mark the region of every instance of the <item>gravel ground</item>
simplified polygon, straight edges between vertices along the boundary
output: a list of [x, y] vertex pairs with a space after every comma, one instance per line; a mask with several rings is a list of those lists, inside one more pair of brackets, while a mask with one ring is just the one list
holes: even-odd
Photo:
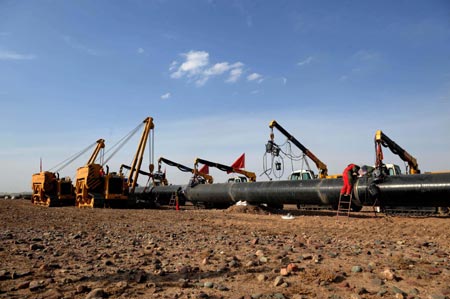
[[424, 298], [439, 299], [450, 298], [450, 219], [437, 217], [374, 217], [371, 211], [356, 213], [350, 218], [337, 218], [330, 212], [303, 213], [288, 209], [295, 217], [290, 220], [281, 219], [282, 214], [272, 214], [255, 207], [232, 207], [226, 210], [199, 210], [187, 207], [180, 211], [169, 210], [78, 209], [74, 207], [48, 208], [32, 205], [28, 200], [0, 200], [1, 227], [0, 232], [0, 298], [321, 298]]

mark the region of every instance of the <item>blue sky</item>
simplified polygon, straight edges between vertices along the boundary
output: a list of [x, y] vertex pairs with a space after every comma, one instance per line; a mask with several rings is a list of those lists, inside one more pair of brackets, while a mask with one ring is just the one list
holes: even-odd
[[[349, 162], [370, 164], [374, 161], [373, 138], [376, 130], [381, 129], [418, 159], [422, 171], [450, 170], [450, 3], [445, 1], [112, 1], [17, 1], [0, 0], [0, 100], [2, 111], [0, 122], [0, 191], [11, 192], [29, 190], [32, 173], [39, 171], [39, 157], [43, 158], [45, 168], [50, 168], [99, 138], [105, 138], [107, 149], [149, 115], [155, 119], [155, 158], [162, 156], [190, 166], [197, 157], [229, 164], [242, 153], [246, 153], [247, 168], [260, 175], [265, 144], [269, 135], [268, 123], [274, 118], [327, 164], [331, 173], [340, 173]], [[131, 162], [138, 140], [134, 139], [109, 163], [111, 169], [118, 170], [119, 164]], [[175, 169], [167, 168], [169, 179], [174, 183], [186, 183], [189, 177]], [[64, 170], [60, 175], [73, 177], [77, 168], [83, 164], [86, 157]], [[404, 165], [386, 150], [385, 161]], [[225, 181], [226, 175], [211, 169], [216, 181]], [[276, 132], [276, 141], [283, 142], [284, 138]]]

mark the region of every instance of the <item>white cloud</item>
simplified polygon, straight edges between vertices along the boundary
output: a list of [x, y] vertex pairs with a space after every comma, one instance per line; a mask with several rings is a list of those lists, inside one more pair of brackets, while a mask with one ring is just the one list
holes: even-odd
[[79, 42], [70, 36], [64, 36], [62, 37], [66, 44], [72, 48], [80, 51], [93, 56], [99, 56], [100, 54], [95, 50], [91, 48], [90, 48], [83, 44]]
[[171, 78], [178, 79], [184, 77], [192, 79], [198, 87], [205, 85], [206, 83], [211, 77], [223, 75], [227, 73], [229, 74], [228, 78], [225, 82], [235, 82], [239, 79], [243, 72], [243, 68], [244, 64], [240, 62], [231, 63], [227, 62], [221, 62], [210, 65], [209, 57], [209, 53], [204, 51], [194, 51], [192, 50], [181, 55], [186, 59], [181, 65], [176, 61], [172, 62], [169, 68]]
[[169, 68], [169, 72], [170, 70], [171, 72], [177, 68], [178, 63], [177, 61], [173, 61], [170, 66]]
[[183, 63], [181, 65], [176, 72], [172, 73], [171, 78], [180, 78], [185, 75], [191, 77], [198, 74], [202, 72], [203, 68], [209, 64], [209, 53], [202, 51], [195, 51], [191, 50], [190, 52], [182, 54], [187, 60]]
[[171, 97], [171, 93], [170, 92], [163, 94], [161, 97], [161, 99], [169, 99]]
[[286, 85], [287, 83], [287, 78], [286, 77], [282, 77], [281, 79], [283, 83], [283, 85]]
[[137, 49], [137, 53], [139, 54], [143, 54], [145, 51], [146, 50], [140, 47]]
[[230, 71], [230, 75], [226, 81], [226, 82], [230, 83], [234, 83], [235, 82], [239, 79], [243, 72], [242, 68], [237, 68]]
[[248, 81], [258, 81], [256, 82], [261, 83], [263, 80], [262, 75], [261, 75], [257, 73], [253, 73], [247, 76], [247, 78]]
[[201, 77], [201, 78], [195, 81], [196, 86], [200, 87], [206, 84], [206, 83], [209, 79], [209, 77], [204, 76], [206, 77]]
[[298, 62], [297, 65], [299, 66], [303, 66], [311, 63], [314, 59], [314, 57], [312, 56], [310, 56], [308, 57], [302, 61]]
[[16, 52], [10, 51], [0, 50], [0, 60], [31, 60], [36, 58], [36, 56], [32, 54], [21, 54]]

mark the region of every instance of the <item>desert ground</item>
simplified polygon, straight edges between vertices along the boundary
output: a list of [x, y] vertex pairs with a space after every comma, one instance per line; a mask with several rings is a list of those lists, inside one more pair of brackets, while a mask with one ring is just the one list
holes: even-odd
[[[288, 205], [283, 212], [275, 213], [248, 206], [234, 206], [224, 210], [202, 210], [187, 206], [178, 211], [169, 208], [150, 210], [96, 209], [78, 209], [74, 207], [47, 208], [33, 205], [27, 200], [0, 200], [0, 298], [281, 298], [426, 298], [437, 299], [450, 298], [450, 217], [404, 217], [379, 215], [375, 217], [373, 211], [366, 209], [351, 216], [337, 218], [334, 213], [326, 211], [302, 212]], [[290, 212], [295, 218], [287, 220], [280, 217]]]

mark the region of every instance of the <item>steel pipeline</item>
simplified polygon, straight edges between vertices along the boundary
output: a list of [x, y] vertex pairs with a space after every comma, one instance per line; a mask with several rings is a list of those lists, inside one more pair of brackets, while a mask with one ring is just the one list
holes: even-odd
[[[191, 202], [226, 203], [233, 203], [241, 200], [253, 204], [267, 203], [276, 205], [283, 204], [328, 205], [337, 205], [342, 184], [342, 179], [322, 179], [318, 180], [288, 181], [269, 181], [249, 183], [234, 183], [200, 184], [192, 187], [176, 185], [155, 187], [151, 189], [152, 196], [168, 196], [174, 192], [177, 192]], [[422, 206], [427, 207], [450, 206], [450, 173], [443, 173], [439, 174], [424, 174], [391, 176], [378, 183], [371, 177], [362, 177], [357, 180], [354, 187], [355, 198], [363, 205], [372, 205], [377, 198], [380, 204], [398, 206]]]

